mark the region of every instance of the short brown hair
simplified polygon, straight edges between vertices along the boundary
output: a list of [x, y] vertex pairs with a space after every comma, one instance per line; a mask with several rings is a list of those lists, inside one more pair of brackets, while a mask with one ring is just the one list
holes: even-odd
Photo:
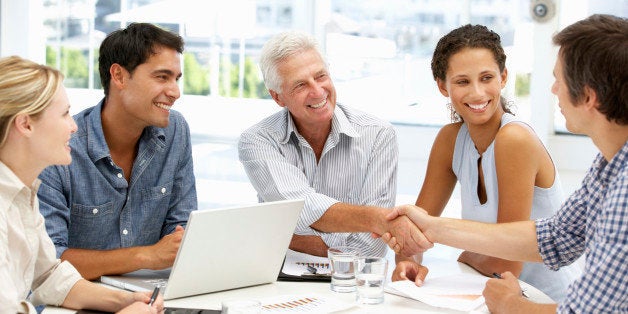
[[570, 101], [575, 104], [579, 103], [584, 97], [585, 85], [595, 91], [600, 105], [598, 109], [609, 121], [624, 125], [628, 124], [628, 19], [607, 15], [593, 15], [585, 19], [568, 26], [553, 37], [553, 42], [560, 47], [559, 54], [562, 60], [564, 78], [569, 91]]
[[136, 67], [144, 63], [154, 54], [157, 47], [165, 47], [175, 50], [179, 53], [182, 53], [184, 48], [184, 42], [181, 36], [152, 24], [146, 23], [133, 23], [124, 29], [119, 29], [109, 34], [102, 42], [99, 51], [99, 70], [101, 81], [105, 95], [107, 98], [110, 85], [111, 77], [109, 71], [111, 66], [115, 63], [119, 64], [132, 74]]

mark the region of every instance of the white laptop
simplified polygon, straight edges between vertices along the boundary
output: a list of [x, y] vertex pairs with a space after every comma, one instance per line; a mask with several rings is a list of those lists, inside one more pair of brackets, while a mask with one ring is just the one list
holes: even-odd
[[158, 271], [141, 270], [117, 276], [101, 276], [101, 282], [124, 289], [134, 291], [152, 291], [155, 286], [165, 286], [161, 291], [165, 300], [182, 297], [207, 293], [267, 283], [276, 281], [299, 216], [304, 204], [303, 199], [261, 203], [249, 206], [200, 210], [191, 212], [184, 235], [172, 269]]

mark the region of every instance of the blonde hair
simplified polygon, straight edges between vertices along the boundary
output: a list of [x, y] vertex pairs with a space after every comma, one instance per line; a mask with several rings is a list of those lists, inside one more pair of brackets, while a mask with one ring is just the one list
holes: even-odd
[[53, 68], [30, 61], [17, 56], [4, 57], [0, 59], [0, 103], [0, 147], [4, 146], [10, 127], [17, 115], [22, 114], [26, 114], [36, 118], [41, 112], [51, 104], [53, 98], [59, 87], [63, 82], [63, 74], [59, 71]]

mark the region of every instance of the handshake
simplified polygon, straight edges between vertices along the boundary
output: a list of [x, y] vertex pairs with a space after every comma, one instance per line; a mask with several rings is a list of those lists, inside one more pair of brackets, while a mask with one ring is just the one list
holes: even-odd
[[433, 247], [435, 232], [430, 226], [435, 217], [430, 216], [425, 210], [419, 207], [407, 204], [395, 207], [385, 218], [389, 224], [386, 232], [382, 234], [373, 233], [373, 237], [381, 237], [384, 242], [393, 250], [398, 254], [406, 257], [410, 257], [416, 254], [424, 252]]

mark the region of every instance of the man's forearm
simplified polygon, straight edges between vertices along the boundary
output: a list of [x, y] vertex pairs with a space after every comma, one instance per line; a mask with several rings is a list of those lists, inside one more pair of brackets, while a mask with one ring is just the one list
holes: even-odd
[[327, 257], [327, 251], [328, 247], [325, 243], [320, 236], [312, 235], [298, 235], [294, 234], [292, 238], [289, 247], [289, 249], [299, 252], [301, 252], [312, 255], [324, 257]]
[[311, 227], [322, 232], [371, 232], [382, 233], [388, 231], [383, 229], [383, 223], [386, 222], [385, 215], [387, 214], [387, 210], [383, 208], [372, 206], [363, 206], [344, 203], [337, 203], [329, 207], [329, 208], [321, 218], [312, 224]]
[[109, 250], [66, 249], [60, 259], [69, 261], [79, 272], [83, 278], [90, 280], [98, 279], [100, 276], [110, 274], [120, 274], [129, 272], [144, 268], [149, 268], [144, 252], [144, 247], [134, 247], [128, 248]]
[[552, 313], [556, 313], [557, 309], [557, 304], [546, 304], [536, 303], [529, 301], [522, 306], [514, 309], [514, 313], [536, 313], [541, 314], [545, 313], [549, 314]]
[[547, 304], [537, 303], [520, 296], [515, 298], [505, 297], [498, 295], [487, 295], [485, 290], [484, 297], [485, 295], [486, 304], [490, 312], [495, 313], [518, 314], [536, 313], [541, 314], [545, 314], [556, 313], [557, 309], [557, 304]]
[[534, 221], [522, 221], [509, 223], [491, 224], [465, 220], [446, 218], [434, 217], [428, 220], [430, 221], [423, 232], [431, 241], [466, 250], [478, 253], [516, 261], [524, 261], [541, 262], [542, 260], [538, 250]]

